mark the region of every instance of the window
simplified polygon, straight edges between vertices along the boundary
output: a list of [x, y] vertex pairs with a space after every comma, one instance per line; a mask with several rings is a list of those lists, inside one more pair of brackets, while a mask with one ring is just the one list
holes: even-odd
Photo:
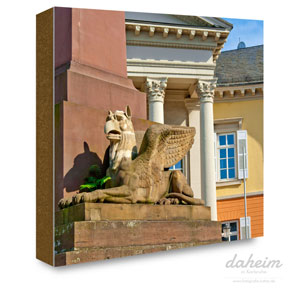
[[183, 172], [183, 160], [180, 161], [168, 169], [171, 170], [179, 170]]
[[236, 162], [236, 133], [228, 133], [226, 134], [217, 134], [217, 140], [216, 144], [217, 148], [217, 181], [221, 181], [232, 180], [237, 178]]
[[248, 178], [248, 165], [247, 134], [247, 130], [241, 130], [242, 126], [242, 118], [232, 118], [226, 119], [214, 120], [215, 140], [215, 170], [217, 186], [239, 184], [241, 183], [240, 179]]
[[238, 221], [228, 221], [222, 223], [222, 241], [232, 241], [239, 240], [238, 223]]

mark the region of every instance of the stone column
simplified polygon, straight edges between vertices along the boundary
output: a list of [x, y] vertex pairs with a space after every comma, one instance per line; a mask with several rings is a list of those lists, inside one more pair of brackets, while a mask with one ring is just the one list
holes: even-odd
[[193, 99], [187, 98], [189, 99], [185, 99], [185, 105], [188, 112], [188, 123], [190, 127], [195, 127], [196, 131], [196, 134], [194, 139], [194, 143], [192, 147], [189, 152], [189, 166], [190, 184], [193, 190], [195, 198], [201, 198], [201, 164], [200, 133], [200, 104], [199, 99]]
[[206, 206], [211, 207], [211, 220], [217, 221], [217, 214], [216, 191], [215, 169], [214, 152], [214, 132], [213, 109], [214, 91], [216, 87], [216, 78], [211, 80], [203, 81], [199, 80], [197, 83], [196, 89], [198, 96], [200, 100], [200, 125], [201, 147], [201, 164], [202, 192], [202, 198], [205, 202]]
[[165, 90], [167, 86], [167, 78], [147, 78], [146, 84], [148, 101], [149, 105], [149, 120], [160, 123], [164, 124], [164, 104]]

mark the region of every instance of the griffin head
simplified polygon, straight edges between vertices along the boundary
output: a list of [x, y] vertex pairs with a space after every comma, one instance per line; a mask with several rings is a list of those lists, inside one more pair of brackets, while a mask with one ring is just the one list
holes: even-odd
[[118, 110], [113, 113], [112, 111], [109, 111], [106, 120], [104, 131], [108, 140], [113, 141], [120, 141], [124, 132], [129, 133], [129, 132], [134, 133], [134, 130], [133, 125], [131, 119], [131, 111], [129, 106], [127, 106], [125, 110], [125, 112], [121, 111]]
[[136, 157], [136, 142], [133, 125], [131, 119], [131, 111], [129, 106], [126, 106], [125, 112], [117, 110], [116, 112], [109, 111], [106, 120], [104, 131], [108, 140], [110, 141], [109, 160], [109, 166], [108, 175], [113, 177], [112, 173], [116, 173], [119, 167], [121, 162], [124, 158], [130, 160]]

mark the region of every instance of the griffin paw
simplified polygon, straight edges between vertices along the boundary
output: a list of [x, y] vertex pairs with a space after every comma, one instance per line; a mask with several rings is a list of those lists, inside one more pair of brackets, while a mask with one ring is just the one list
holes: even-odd
[[58, 203], [58, 207], [62, 209], [71, 205], [72, 203], [72, 198], [62, 198]]
[[180, 203], [179, 199], [175, 198], [169, 198], [169, 199], [171, 202], [171, 204], [176, 205], [180, 204]]
[[171, 204], [171, 200], [167, 198], [163, 198], [159, 200], [154, 204], [161, 205], [170, 205]]

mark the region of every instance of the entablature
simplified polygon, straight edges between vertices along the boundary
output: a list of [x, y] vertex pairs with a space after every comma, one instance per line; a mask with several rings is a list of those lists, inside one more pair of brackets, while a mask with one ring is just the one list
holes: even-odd
[[127, 59], [127, 72], [129, 77], [150, 76], [163, 76], [175, 78], [200, 78], [204, 79], [213, 77], [215, 67], [215, 63], [187, 62], [176, 61], [160, 60], [153, 60], [149, 59], [145, 60], [139, 59]]
[[197, 49], [211, 50], [213, 53], [213, 61], [216, 61], [230, 32], [228, 29], [220, 28], [204, 28], [192, 26], [185, 26], [183, 25], [177, 26], [165, 24], [155, 24], [139, 22], [127, 21], [126, 20], [127, 45], [140, 46], [144, 46], [163, 47]]

